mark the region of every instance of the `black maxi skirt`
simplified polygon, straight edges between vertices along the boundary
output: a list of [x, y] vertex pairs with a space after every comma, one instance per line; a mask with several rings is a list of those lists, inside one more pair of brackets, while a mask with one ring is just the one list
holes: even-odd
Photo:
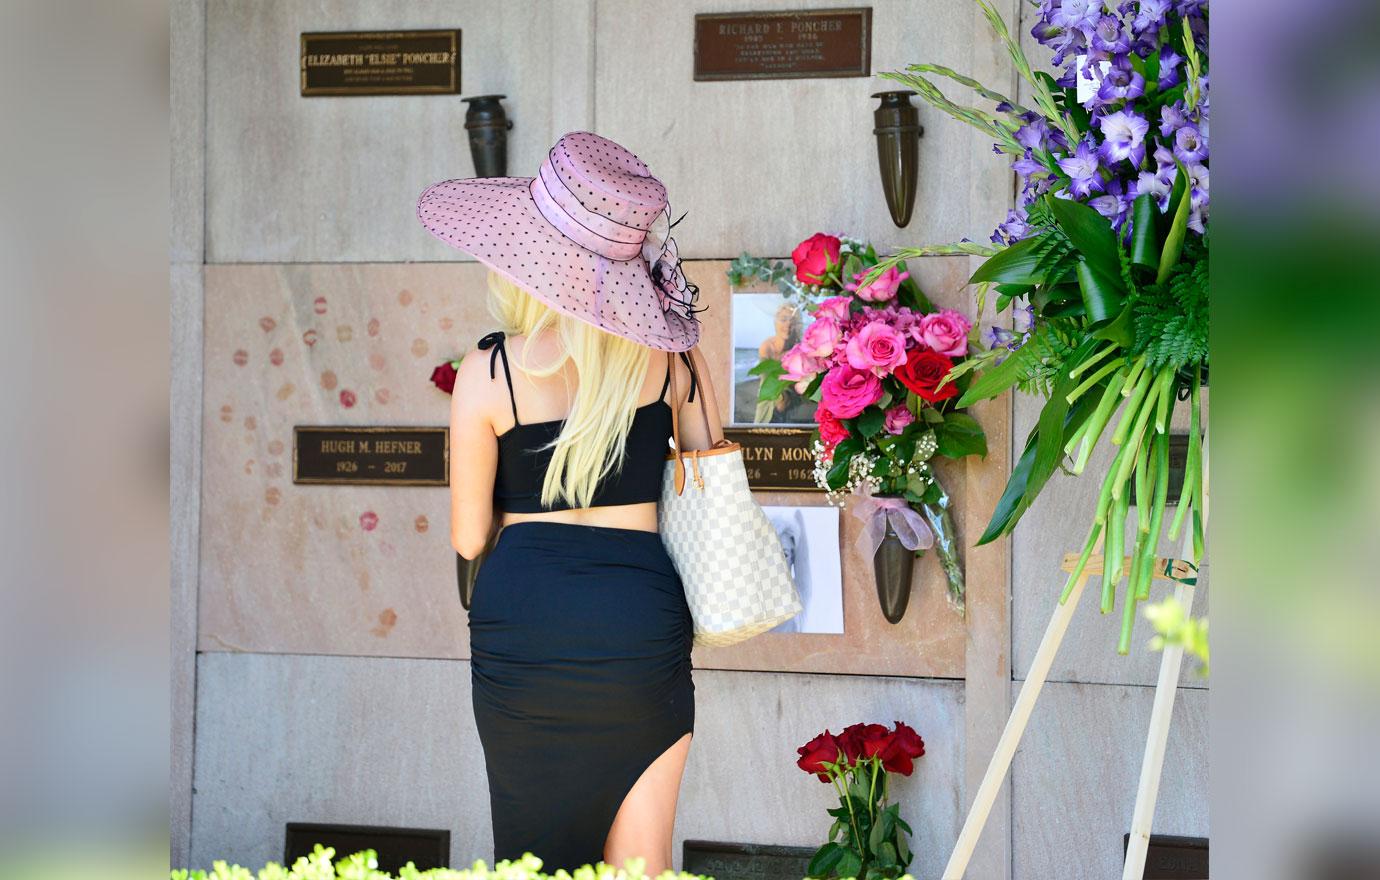
[[680, 580], [657, 532], [529, 520], [504, 527], [476, 579], [470, 610], [473, 709], [486, 763], [492, 817], [495, 861], [520, 858], [528, 850], [543, 860], [544, 873], [601, 861], [608, 832], [626, 795], [646, 768], [694, 726], [694, 687], [691, 673], [692, 621]]

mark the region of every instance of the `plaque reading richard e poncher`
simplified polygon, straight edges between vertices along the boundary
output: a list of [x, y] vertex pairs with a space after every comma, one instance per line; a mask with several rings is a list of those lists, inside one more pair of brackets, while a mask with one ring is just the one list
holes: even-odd
[[871, 75], [871, 7], [839, 9], [696, 14], [694, 24], [694, 81], [836, 77], [863, 77]]

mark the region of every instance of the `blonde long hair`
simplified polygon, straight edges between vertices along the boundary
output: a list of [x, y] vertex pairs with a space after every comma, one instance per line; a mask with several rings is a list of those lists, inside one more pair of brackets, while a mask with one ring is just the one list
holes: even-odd
[[554, 328], [561, 342], [562, 354], [550, 364], [532, 365], [527, 345], [523, 347], [520, 369], [531, 376], [544, 377], [558, 373], [567, 360], [572, 361], [580, 383], [573, 393], [571, 409], [557, 438], [548, 445], [554, 452], [542, 486], [541, 503], [549, 507], [559, 500], [574, 508], [589, 507], [600, 480], [622, 467], [626, 451], [626, 437], [638, 407], [637, 401], [649, 364], [650, 348], [600, 329], [584, 321], [553, 310], [508, 279], [490, 269], [488, 276], [490, 313], [506, 333], [530, 338], [545, 329]]

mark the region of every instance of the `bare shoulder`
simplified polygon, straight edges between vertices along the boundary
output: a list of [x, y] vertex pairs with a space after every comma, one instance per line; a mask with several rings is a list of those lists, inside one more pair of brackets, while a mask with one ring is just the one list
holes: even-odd
[[[490, 358], [494, 352], [476, 347], [464, 354], [457, 369], [453, 393], [452, 412], [473, 415], [486, 415], [491, 412], [496, 383], [490, 376]], [[503, 380], [495, 374], [499, 383]]]

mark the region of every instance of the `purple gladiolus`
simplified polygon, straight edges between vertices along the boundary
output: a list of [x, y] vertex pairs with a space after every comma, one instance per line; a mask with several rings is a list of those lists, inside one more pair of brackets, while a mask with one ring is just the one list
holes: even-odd
[[1159, 211], [1166, 211], [1172, 188], [1172, 181], [1166, 180], [1155, 173], [1144, 171], [1139, 174], [1136, 183], [1136, 189], [1137, 195], [1149, 193], [1154, 195]]
[[1132, 68], [1124, 55], [1116, 58], [1103, 76], [1095, 98], [1097, 103], [1108, 104], [1121, 99], [1134, 99], [1144, 95], [1145, 81], [1143, 76]]
[[1027, 149], [1022, 158], [1018, 159], [1012, 163], [1012, 169], [1024, 177], [1026, 177], [1048, 171], [1047, 167], [1041, 162], [1034, 158], [1031, 150]]
[[1137, 11], [1131, 22], [1131, 28], [1133, 32], [1139, 34], [1146, 31], [1158, 31], [1163, 25], [1169, 10], [1170, 0], [1140, 0], [1137, 6]]
[[1139, 165], [1145, 154], [1144, 139], [1149, 130], [1149, 123], [1139, 115], [1125, 110], [1121, 110], [1102, 118], [1100, 127], [1105, 139], [1102, 146], [1101, 155], [1110, 163], [1130, 159], [1133, 165]]
[[1157, 83], [1160, 90], [1165, 91], [1179, 83], [1181, 78], [1178, 68], [1185, 61], [1184, 56], [1167, 47], [1160, 54], [1160, 65]]
[[1161, 135], [1167, 138], [1189, 122], [1183, 101], [1179, 100], [1161, 107], [1161, 123], [1159, 129]]
[[1095, 192], [1100, 192], [1105, 188], [1100, 173], [1100, 166], [1097, 156], [1097, 148], [1089, 141], [1085, 141], [1078, 145], [1073, 156], [1059, 159], [1058, 166], [1071, 178], [1071, 189], [1074, 195], [1080, 198], [1085, 198]]
[[1102, 12], [1103, 5], [1102, 0], [1064, 0], [1048, 18], [1053, 25], [1070, 30], [1079, 30], [1088, 33], [1095, 27]]
[[1175, 132], [1173, 152], [1175, 156], [1186, 164], [1196, 163], [1200, 162], [1207, 157], [1208, 151], [1206, 138], [1201, 135], [1197, 127], [1191, 124], [1187, 124]]
[[1113, 179], [1108, 183], [1106, 193], [1090, 200], [1088, 204], [1110, 221], [1114, 230], [1121, 231], [1128, 216], [1132, 200], [1133, 194], [1128, 195], [1124, 190], [1120, 179]]
[[1090, 56], [1099, 60], [1107, 58], [1117, 54], [1128, 52], [1132, 46], [1129, 37], [1122, 29], [1121, 22], [1116, 16], [1105, 15], [1100, 17], [1092, 32], [1091, 45], [1093, 52]]

